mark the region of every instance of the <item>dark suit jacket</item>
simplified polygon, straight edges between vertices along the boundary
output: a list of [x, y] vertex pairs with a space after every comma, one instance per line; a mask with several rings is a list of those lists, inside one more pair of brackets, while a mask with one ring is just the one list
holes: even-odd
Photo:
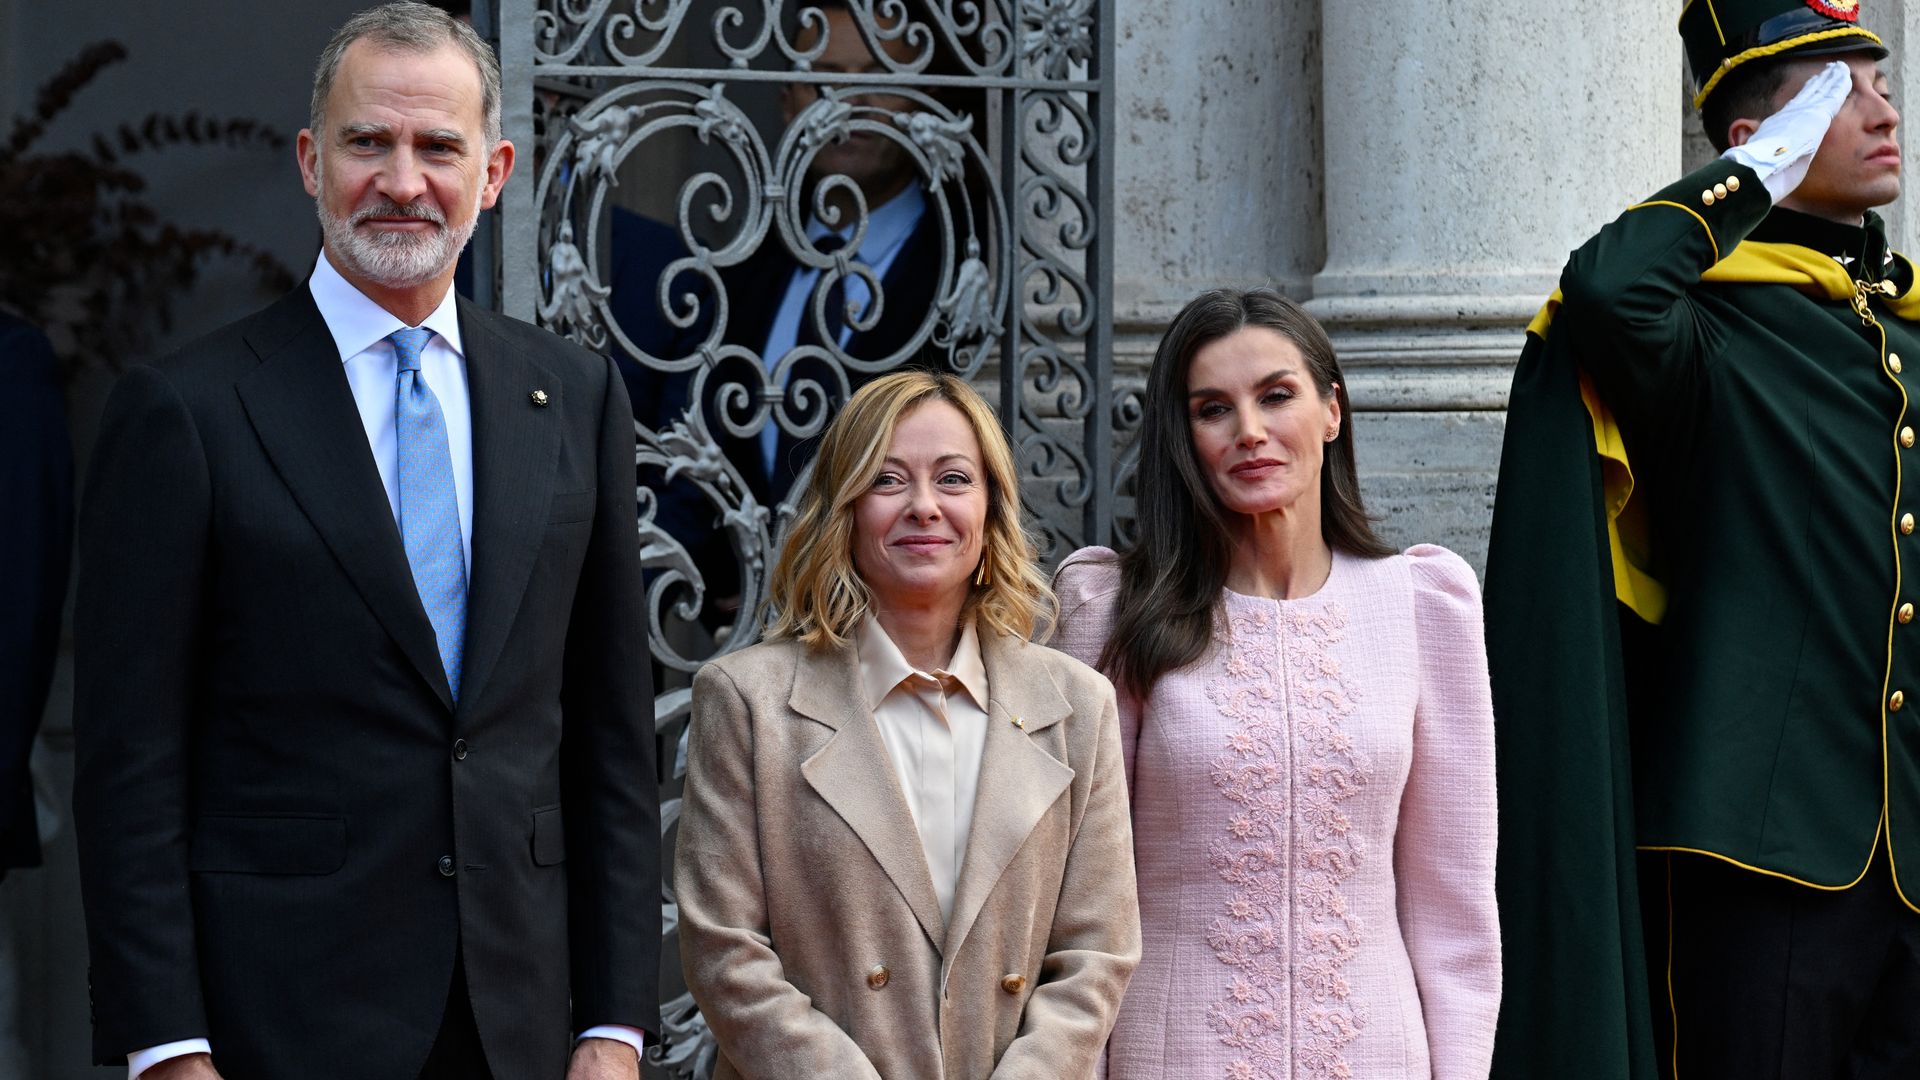
[[[874, 328], [851, 335], [843, 351], [858, 360], [880, 360], [897, 353], [916, 334], [935, 302], [943, 254], [937, 214], [930, 204], [881, 279], [883, 310]], [[777, 234], [772, 232], [750, 258], [722, 275], [730, 307], [721, 342], [752, 349], [757, 355], [764, 347], [791, 278], [800, 267]], [[661, 490], [656, 521], [692, 554], [713, 596], [738, 593], [738, 570], [725, 537], [718, 528], [717, 511], [694, 486], [681, 480]], [[710, 400], [702, 403], [708, 414], [708, 426], [760, 505], [771, 508], [787, 497], [794, 481], [815, 455], [818, 438], [796, 439], [782, 433], [776, 447], [774, 471], [768, 474], [759, 437], [730, 438]], [[635, 401], [637, 418], [653, 424], [680, 415], [691, 394], [692, 376], [684, 374], [665, 379], [658, 403]], [[849, 393], [875, 376], [848, 370]], [[684, 342], [668, 355], [681, 356], [699, 344]], [[802, 343], [809, 341], [811, 315], [802, 322]], [[845, 400], [836, 394], [830, 406], [835, 413]], [[804, 379], [809, 366], [801, 365], [794, 375]], [[822, 377], [822, 385], [833, 387], [837, 380]], [[709, 376], [709, 392], [716, 384], [716, 376]]]
[[[942, 247], [937, 214], [930, 203], [881, 279], [883, 307], [879, 321], [870, 331], [852, 333], [843, 349], [850, 357], [874, 362], [898, 352], [919, 329], [933, 305], [941, 271]], [[756, 253], [724, 277], [730, 302], [729, 321], [723, 333], [723, 342], [762, 351], [792, 276], [800, 267], [776, 234], [772, 234]], [[811, 460], [817, 439], [796, 440], [782, 433], [771, 474], [766, 468], [759, 438], [730, 439], [714, 417], [710, 417], [711, 429], [720, 433], [723, 447], [759, 500], [770, 506], [785, 498], [795, 478]], [[849, 370], [849, 392], [857, 390], [874, 375]], [[802, 320], [801, 341], [811, 341], [811, 310]], [[837, 398], [831, 403], [835, 412], [845, 399]], [[804, 364], [794, 375], [805, 377]]]
[[0, 312], [0, 566], [6, 569], [0, 576], [0, 876], [10, 867], [38, 866], [41, 858], [28, 762], [42, 715], [57, 654], [72, 544], [72, 452], [57, 362], [46, 337], [15, 317]]
[[[674, 326], [662, 313], [658, 302], [659, 279], [672, 262], [689, 254], [675, 227], [615, 206], [610, 211], [610, 242], [607, 304], [615, 322], [630, 341], [651, 356], [670, 359], [680, 357], [703, 341], [710, 328], [714, 306], [707, 280], [694, 273], [681, 273], [668, 283], [678, 309], [681, 294], [693, 293], [700, 313], [694, 325], [684, 330]], [[625, 380], [636, 417], [657, 428], [667, 377], [643, 366], [609, 340], [609, 351]]]
[[629, 404], [609, 362], [515, 320], [459, 304], [472, 403], [475, 506], [462, 696], [455, 708], [339, 356], [306, 286], [274, 305], [121, 380], [109, 402], [83, 505], [76, 629], [78, 671], [76, 817], [91, 950], [97, 1058], [198, 1035], [210, 1038], [216, 1064], [231, 1078], [415, 1078], [435, 1037], [460, 954], [481, 1039], [497, 1077], [559, 1080], [574, 1031], [607, 1022], [658, 1030], [659, 829], [646, 626], [642, 622]]

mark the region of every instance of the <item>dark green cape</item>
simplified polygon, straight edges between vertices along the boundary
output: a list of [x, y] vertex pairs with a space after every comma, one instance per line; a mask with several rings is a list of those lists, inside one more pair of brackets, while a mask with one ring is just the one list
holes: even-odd
[[1499, 1080], [1654, 1080], [1657, 1076], [1641, 922], [1621, 627], [1624, 614], [1615, 597], [1600, 465], [1573, 358], [1547, 336], [1529, 336], [1515, 373], [1508, 412], [1484, 594], [1500, 785], [1498, 887], [1503, 935], [1504, 993], [1492, 1075]]

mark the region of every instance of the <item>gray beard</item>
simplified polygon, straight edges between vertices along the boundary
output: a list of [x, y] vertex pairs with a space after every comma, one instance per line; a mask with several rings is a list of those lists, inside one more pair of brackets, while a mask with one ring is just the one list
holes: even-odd
[[[356, 211], [347, 219], [331, 214], [321, 196], [314, 197], [317, 216], [323, 229], [327, 250], [340, 259], [343, 269], [385, 288], [400, 289], [417, 287], [431, 281], [452, 269], [477, 224], [479, 193], [476, 189], [474, 211], [461, 227], [449, 228], [440, 212], [431, 210], [415, 211], [389, 203]], [[399, 233], [359, 234], [356, 225], [374, 215], [412, 217], [436, 222], [441, 227], [425, 234]]]

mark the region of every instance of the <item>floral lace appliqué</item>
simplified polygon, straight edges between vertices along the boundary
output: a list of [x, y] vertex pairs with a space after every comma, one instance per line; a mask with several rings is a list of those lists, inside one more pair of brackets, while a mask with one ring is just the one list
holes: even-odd
[[[1366, 928], [1339, 889], [1365, 858], [1364, 844], [1340, 806], [1370, 780], [1369, 764], [1342, 727], [1357, 699], [1329, 651], [1345, 634], [1346, 616], [1338, 604], [1229, 615], [1220, 640], [1221, 660], [1208, 696], [1235, 725], [1209, 771], [1216, 788], [1236, 807], [1223, 836], [1209, 842], [1209, 864], [1236, 890], [1209, 928], [1209, 946], [1233, 972], [1225, 997], [1208, 1007], [1207, 1023], [1238, 1056], [1225, 1069], [1228, 1080], [1280, 1080], [1290, 1075], [1290, 1054], [1302, 1076], [1325, 1080], [1347, 1080], [1353, 1074], [1342, 1053], [1368, 1022], [1365, 1007], [1353, 1001], [1342, 969], [1358, 948]], [[1297, 952], [1289, 985], [1289, 963]]]

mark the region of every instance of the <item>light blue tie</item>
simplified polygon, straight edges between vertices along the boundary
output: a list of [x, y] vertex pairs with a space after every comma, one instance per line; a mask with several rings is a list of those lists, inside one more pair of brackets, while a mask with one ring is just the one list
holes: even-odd
[[447, 434], [440, 404], [420, 372], [422, 352], [433, 332], [420, 328], [399, 330], [389, 335], [397, 360], [395, 415], [398, 449], [399, 502], [398, 517], [406, 554], [421, 602], [434, 630], [449, 688], [457, 702], [460, 690], [467, 601], [467, 580], [460, 519]]

